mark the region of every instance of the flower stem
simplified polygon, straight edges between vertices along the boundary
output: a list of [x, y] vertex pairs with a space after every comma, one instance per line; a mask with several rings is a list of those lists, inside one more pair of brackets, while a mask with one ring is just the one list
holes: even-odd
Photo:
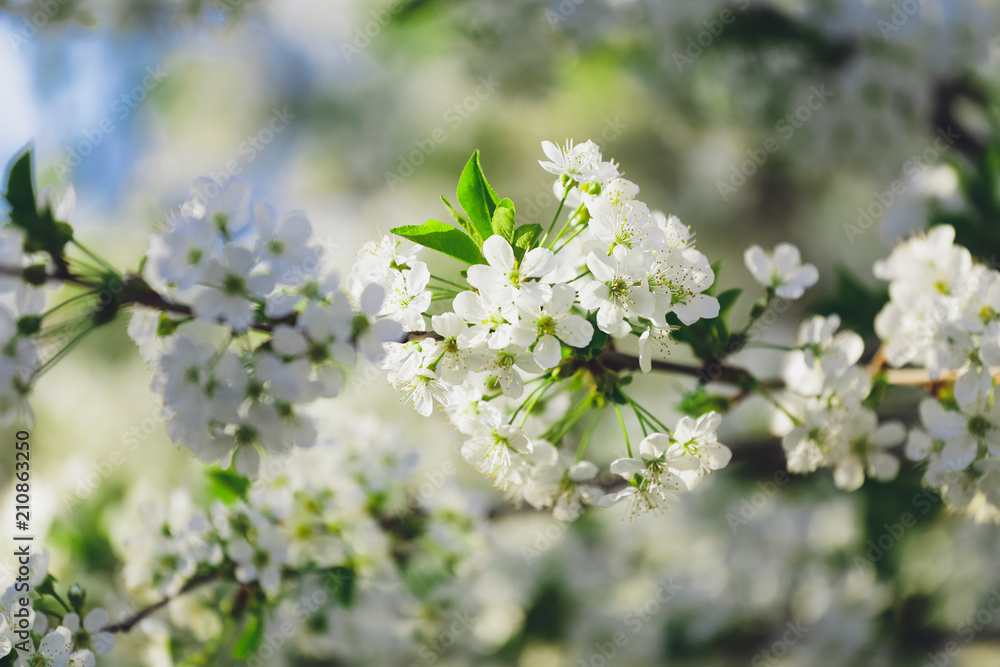
[[594, 401], [594, 394], [588, 393], [570, 409], [565, 416], [542, 435], [542, 439], [548, 440], [554, 444], [559, 441], [586, 412]]
[[617, 403], [613, 405], [620, 424], [625, 442], [628, 455], [629, 458], [633, 458], [633, 455], [627, 429], [620, 409]]
[[769, 402], [775, 407], [786, 415], [792, 422], [798, 426], [804, 425], [803, 421], [793, 414], [787, 409], [773, 396], [768, 392], [764, 390], [755, 390], [755, 392]]
[[586, 225], [582, 225], [576, 232], [562, 243], [558, 248], [554, 250], [554, 253], [558, 253], [564, 248], [585, 230], [589, 227]]
[[73, 612], [72, 608], [60, 597], [53, 587], [47, 594], [53, 598], [68, 612]]
[[647, 420], [642, 414], [636, 407], [635, 404], [630, 401], [629, 404], [633, 411], [642, 429], [644, 437], [648, 436]]
[[766, 288], [765, 294], [763, 298], [755, 303], [752, 307], [747, 322], [737, 335], [741, 340], [745, 340], [745, 337], [753, 326], [763, 315], [770, 307], [772, 302], [776, 295], [773, 288]]
[[118, 270], [101, 257], [84, 246], [75, 238], [70, 241], [85, 254], [107, 270], [111, 272], [115, 275], [119, 275]]
[[650, 425], [654, 425], [662, 429], [666, 433], [670, 433], [670, 429], [647, 409], [629, 397], [625, 396], [626, 399], [635, 410], [642, 411], [650, 422]]
[[47, 317], [51, 315], [63, 307], [81, 299], [94, 295], [97, 291], [90, 290], [69, 298], [66, 300], [54, 306], [43, 313], [39, 317], [44, 320]]
[[[532, 391], [518, 407], [511, 416], [508, 424], [513, 424], [520, 411], [525, 410], [525, 420], [537, 401], [536, 394], [540, 399], [540, 395], [544, 394], [547, 389], [550, 385], [551, 380], [547, 379], [548, 381], [544, 382], [533, 389]], [[521, 422], [523, 427], [524, 421]]]
[[584, 433], [578, 446], [574, 460], [575, 464], [580, 462], [588, 444], [600, 421], [603, 414], [603, 410], [598, 410], [595, 414], [591, 422]]
[[467, 290], [469, 286], [464, 286], [460, 284], [440, 277], [433, 274], [431, 274], [431, 278], [438, 281], [443, 283], [457, 288], [460, 290]]
[[90, 333], [98, 328], [96, 326], [90, 325], [77, 334], [67, 342], [65, 346], [61, 349], [51, 358], [38, 367], [32, 374], [29, 380], [29, 385], [34, 384], [37, 380], [40, 377], [63, 358]]
[[546, 232], [540, 243], [540, 246], [544, 246], [547, 242], [556, 224], [563, 209], [570, 190], [571, 188], [567, 187], [562, 198], [549, 228]]
[[744, 347], [749, 348], [769, 349], [789, 352], [799, 349], [797, 348], [779, 344], [764, 342], [747, 342]]

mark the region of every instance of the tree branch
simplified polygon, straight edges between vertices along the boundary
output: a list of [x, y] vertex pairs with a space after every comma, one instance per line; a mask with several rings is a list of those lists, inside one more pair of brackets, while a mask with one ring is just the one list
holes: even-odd
[[[778, 380], [760, 382], [748, 371], [742, 368], [717, 364], [707, 365], [703, 367], [675, 363], [654, 358], [651, 362], [652, 370], [695, 377], [706, 383], [715, 382], [743, 387], [760, 386], [779, 389], [783, 384]], [[608, 369], [616, 371], [641, 371], [638, 357], [622, 353], [612, 349], [605, 349], [597, 359]], [[443, 340], [441, 336], [432, 331], [412, 331], [406, 333], [404, 342], [411, 342], [426, 339]]]
[[[60, 270], [58, 274], [46, 274], [46, 282], [62, 282], [69, 283], [88, 288], [95, 289], [99, 286], [82, 277], [71, 273], [67, 271]], [[22, 268], [18, 268], [9, 266], [0, 266], [0, 275], [12, 277], [24, 278], [25, 274]]]
[[[741, 387], [764, 386], [776, 389], [783, 384], [777, 380], [762, 382], [758, 381], [753, 374], [743, 368], [718, 364], [707, 365], [702, 367], [680, 364], [656, 359], [652, 359], [651, 364], [652, 370], [695, 377], [705, 383], [714, 382], [735, 385]], [[613, 370], [641, 370], [638, 357], [611, 350], [606, 350], [600, 354], [599, 359], [604, 365]]]
[[[192, 308], [188, 305], [175, 302], [152, 289], [141, 276], [134, 274], [126, 274], [122, 279], [122, 287], [115, 292], [119, 295], [117, 302], [119, 306], [134, 304], [189, 317], [193, 316]], [[102, 289], [102, 285], [93, 282], [81, 276], [71, 273], [66, 269], [54, 274], [46, 274], [46, 281], [67, 283], [95, 290]], [[249, 325], [250, 329], [265, 332], [272, 332], [275, 325], [281, 323], [295, 324], [295, 315], [280, 319], [264, 322], [255, 322]], [[0, 266], [0, 275], [25, 278], [24, 269]]]
[[[698, 378], [703, 383], [715, 382], [740, 387], [746, 392], [755, 387], [778, 389], [784, 385], [779, 379], [761, 381], [744, 368], [716, 363], [703, 366], [686, 365], [653, 358], [650, 363], [653, 370]], [[119, 305], [140, 305], [162, 311], [189, 317], [193, 316], [192, 308], [188, 305], [175, 302], [154, 290], [139, 275], [127, 274], [124, 278], [118, 301]], [[937, 380], [932, 380], [926, 371], [918, 369], [885, 369], [886, 362], [881, 347], [867, 366], [869, 373], [884, 372], [890, 384], [898, 386], [924, 386], [931, 387], [939, 383], [953, 382], [959, 375], [955, 372], [945, 372]], [[641, 371], [638, 357], [607, 348], [598, 358], [605, 367], [615, 371]], [[97, 290], [102, 286], [68, 271], [61, 271], [47, 276], [47, 280], [68, 283]], [[294, 314], [283, 319], [249, 324], [252, 330], [270, 333], [277, 323], [295, 324]], [[401, 342], [410, 342], [426, 339], [443, 340], [442, 336], [433, 331], [412, 331], [406, 333]], [[0, 266], [0, 275], [24, 278], [23, 269]]]
[[130, 631], [134, 626], [153, 613], [164, 607], [178, 597], [197, 588], [217, 579], [216, 573], [208, 573], [194, 578], [185, 584], [175, 596], [171, 597], [167, 597], [151, 605], [136, 612], [123, 621], [112, 625], [107, 626], [101, 631], [112, 633], [125, 633]]

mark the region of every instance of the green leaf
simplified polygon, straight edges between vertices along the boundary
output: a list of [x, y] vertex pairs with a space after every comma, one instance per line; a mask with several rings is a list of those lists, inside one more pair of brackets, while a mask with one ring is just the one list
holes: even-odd
[[499, 202], [493, 214], [492, 221], [492, 225], [493, 233], [501, 236], [506, 239], [509, 243], [513, 244], [515, 236], [515, 211], [513, 203], [508, 197]]
[[448, 209], [453, 218], [471, 237], [478, 247], [482, 247], [484, 239], [476, 227], [467, 217], [456, 211], [445, 197], [441, 195], [441, 200]]
[[704, 385], [699, 384], [695, 390], [684, 395], [679, 405], [680, 412], [695, 419], [696, 418], [713, 411], [724, 415], [731, 407], [731, 400], [726, 396], [718, 394], [710, 394], [706, 392]]
[[712, 285], [704, 291], [704, 294], [711, 296], [715, 296], [715, 290], [718, 284], [719, 275], [723, 266], [723, 262], [721, 260], [711, 265], [714, 276], [714, 280]]
[[675, 340], [689, 345], [696, 356], [706, 362], [725, 357], [729, 354], [731, 338], [729, 329], [726, 322], [726, 316], [733, 305], [741, 290], [728, 290], [718, 297], [720, 304], [720, 314], [716, 318], [699, 320], [693, 324], [685, 326], [676, 317], [673, 313], [668, 314], [667, 319], [668, 323], [679, 328], [671, 335]]
[[520, 226], [515, 230], [513, 244], [515, 256], [518, 261], [521, 261], [525, 253], [533, 247], [542, 233], [542, 227], [538, 224], [526, 224]]
[[244, 660], [249, 658], [257, 652], [261, 645], [263, 638], [264, 624], [260, 615], [254, 615], [248, 618], [243, 632], [233, 647], [233, 658]]
[[465, 167], [457, 187], [457, 199], [484, 240], [493, 234], [492, 221], [499, 199], [496, 193], [486, 180], [481, 168], [479, 158], [479, 152], [475, 151]]
[[471, 265], [485, 262], [479, 247], [469, 236], [462, 231], [445, 223], [435, 220], [431, 220], [420, 226], [412, 225], [393, 228], [391, 232], [425, 247], [432, 249]]
[[514, 239], [514, 246], [526, 251], [531, 248], [542, 234], [542, 227], [538, 224], [526, 224], [518, 227], [515, 232]]
[[26, 234], [24, 248], [27, 253], [46, 251], [57, 264], [64, 264], [63, 256], [65, 246], [73, 237], [72, 227], [66, 223], [55, 220], [52, 212], [47, 206], [41, 210], [37, 208], [33, 174], [31, 149], [29, 148], [14, 160], [8, 172], [7, 187], [4, 197], [11, 208], [9, 215], [11, 224], [24, 230]]
[[12, 651], [2, 658], [0, 658], [0, 667], [12, 667], [16, 664], [18, 656], [18, 652], [15, 650], [10, 650]]
[[209, 490], [212, 496], [228, 504], [240, 499], [245, 499], [247, 491], [251, 485], [250, 480], [230, 470], [224, 470], [218, 467], [207, 469], [206, 474], [209, 480]]
[[8, 173], [7, 188], [5, 198], [13, 210], [11, 216], [15, 225], [23, 226], [13, 219], [15, 215], [26, 214], [35, 215], [36, 201], [34, 186], [31, 149], [27, 147], [21, 155], [17, 157], [11, 165]]
[[697, 358], [703, 361], [710, 361], [715, 355], [715, 350], [718, 344], [713, 333], [706, 320], [700, 320], [691, 325], [686, 326], [682, 325], [679, 319], [672, 312], [666, 315], [666, 322], [677, 329], [670, 336], [680, 343], [688, 345]]
[[593, 328], [593, 335], [590, 344], [583, 348], [572, 348], [578, 351], [574, 356], [579, 359], [588, 360], [593, 358], [601, 353], [609, 337], [607, 333], [603, 332], [597, 325], [597, 311], [593, 311], [587, 315], [587, 320]]
[[720, 312], [718, 318], [727, 319], [730, 312], [743, 291], [741, 288], [733, 288], [723, 292], [717, 296], [720, 306]]

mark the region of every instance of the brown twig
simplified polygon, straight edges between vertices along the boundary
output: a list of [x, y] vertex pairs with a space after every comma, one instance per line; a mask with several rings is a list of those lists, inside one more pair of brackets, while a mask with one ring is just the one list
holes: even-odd
[[[717, 363], [700, 366], [681, 364], [653, 358], [651, 362], [651, 370], [694, 377], [707, 384], [712, 382], [733, 385], [741, 388], [745, 394], [755, 388], [780, 389], [784, 384], [779, 380], [760, 381], [746, 369]], [[188, 317], [193, 316], [192, 308], [188, 305], [175, 302], [154, 290], [138, 275], [126, 274], [118, 294], [118, 304], [123, 305], [135, 304]], [[884, 372], [890, 384], [900, 386], [931, 386], [955, 381], [959, 375], [955, 372], [946, 372], [933, 381], [925, 371], [917, 369], [885, 369], [887, 364], [883, 350], [880, 346], [867, 366], [869, 374]], [[604, 367], [615, 371], [641, 371], [638, 357], [609, 348], [601, 353], [599, 360]], [[65, 271], [47, 276], [48, 280], [68, 283], [97, 290], [102, 287], [81, 276]], [[251, 329], [263, 332], [272, 332], [277, 324], [285, 323], [295, 325], [295, 315], [281, 319], [249, 324]], [[413, 331], [405, 334], [403, 342], [427, 339], [443, 340], [440, 335], [432, 331]], [[23, 270], [10, 267], [0, 267], [0, 275], [24, 277]]]
[[155, 603], [136, 612], [123, 621], [112, 625], [107, 626], [101, 631], [112, 633], [129, 632], [134, 626], [153, 613], [164, 607], [179, 596], [217, 579], [216, 573], [208, 573], [197, 577], [193, 578], [184, 585], [174, 597], [167, 597]]
[[[66, 271], [60, 270], [57, 274], [46, 274], [46, 282], [65, 282], [88, 288], [95, 289], [99, 286], [91, 282], [80, 276], [70, 273], [67, 269]], [[9, 266], [0, 266], [0, 275], [14, 277], [24, 278], [25, 276], [23, 269]]]
[[[748, 371], [742, 368], [718, 364], [702, 367], [680, 364], [654, 358], [651, 362], [651, 369], [662, 372], [686, 375], [698, 378], [706, 383], [715, 382], [734, 385], [743, 387], [754, 386], [757, 382], [756, 378]], [[606, 350], [598, 357], [604, 365], [613, 370], [641, 370], [638, 357], [611, 350]]]
[[[873, 376], [881, 372], [890, 385], [905, 387], [922, 387], [930, 392], [937, 387], [955, 382], [961, 375], [960, 371], [952, 370], [944, 371], [936, 378], [931, 378], [927, 370], [918, 368], [911, 369], [907, 368], [901, 369], [890, 368], [884, 352], [884, 348], [880, 346], [866, 366], [867, 373]], [[1000, 372], [1000, 367], [990, 369], [992, 375], [997, 376]]]
[[887, 365], [887, 360], [884, 352], [884, 348], [880, 345], [869, 362], [866, 367], [868, 374], [873, 376], [884, 369]]
[[[117, 302], [119, 306], [135, 304], [188, 317], [193, 316], [192, 308], [188, 305], [175, 302], [152, 289], [141, 277], [135, 274], [127, 274], [122, 277], [122, 284], [112, 290], [118, 295]], [[70, 272], [66, 269], [45, 276], [48, 282], [59, 282], [72, 284], [94, 290], [112, 289]], [[294, 324], [294, 315], [282, 319], [265, 322], [255, 322], [249, 325], [250, 329], [265, 332], [271, 332], [276, 324], [285, 323]], [[23, 269], [0, 266], [0, 275], [25, 278]]]
[[[705, 382], [716, 382], [741, 386], [765, 386], [776, 388], [781, 386], [780, 381], [758, 382], [750, 372], [742, 368], [718, 364], [702, 367], [675, 363], [663, 360], [654, 359], [650, 362], [652, 370], [689, 376], [698, 378]], [[603, 351], [598, 358], [602, 365], [611, 370], [617, 371], [628, 370], [641, 371], [639, 357], [618, 352], [612, 347]], [[406, 334], [405, 342], [429, 339], [443, 340], [441, 336], [432, 331], [413, 331]]]

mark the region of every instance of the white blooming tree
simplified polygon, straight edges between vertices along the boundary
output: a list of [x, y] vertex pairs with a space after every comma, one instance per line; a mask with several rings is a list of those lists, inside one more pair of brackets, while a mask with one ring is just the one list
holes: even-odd
[[[238, 626], [233, 656], [249, 658], [260, 649], [267, 615], [291, 613], [298, 625], [334, 623], [324, 608], [349, 609], [361, 573], [392, 572], [415, 598], [427, 604], [462, 562], [474, 562], [477, 517], [441, 500], [414, 497], [405, 456], [364, 439], [332, 446], [308, 406], [336, 396], [359, 360], [379, 364], [413, 410], [429, 419], [438, 407], [461, 434], [453, 448], [510, 500], [573, 522], [589, 507], [628, 502], [627, 516], [669, 508], [730, 462], [732, 451], [716, 437], [725, 412], [753, 396], [765, 401], [793, 474], [828, 468], [837, 487], [853, 492], [868, 479], [893, 480], [900, 468], [900, 452], [927, 463], [926, 482], [951, 504], [984, 518], [1000, 518], [1000, 415], [994, 401], [995, 372], [1000, 363], [1000, 274], [955, 243], [955, 228], [942, 224], [905, 242], [874, 267], [876, 276], [889, 282], [890, 299], [874, 322], [881, 346], [870, 348], [835, 315], [808, 317], [791, 344], [759, 340], [759, 320], [778, 304], [800, 298], [820, 277], [791, 244], [745, 250], [746, 269], [762, 289], [743, 324], [730, 317], [743, 289], [719, 289], [719, 267], [695, 247], [695, 233], [675, 216], [652, 210], [594, 142], [541, 145], [559, 207], [545, 224], [521, 221], [514, 202], [495, 193], [474, 153], [460, 176], [456, 208], [444, 198], [451, 221], [404, 226], [364, 245], [342, 278], [314, 242], [304, 213], [277, 214], [239, 182], [199, 181], [133, 271], [123, 272], [81, 243], [51, 193], [35, 194], [30, 151], [13, 160], [6, 183], [10, 222], [0, 231], [0, 350], [0, 422], [31, 423], [30, 393], [43, 374], [85, 337], [130, 310], [129, 332], [150, 367], [170, 438], [207, 465], [216, 502], [203, 507], [181, 492], [147, 514], [148, 533], [128, 540], [127, 584], [154, 597], [150, 605], [115, 623], [75, 585], [61, 597], [43, 555], [32, 562], [33, 603], [23, 615], [13, 587], [4, 595], [0, 622], [0, 665], [91, 665], [114, 646], [116, 634], [130, 630], [172, 599], [210, 588]], [[634, 374], [655, 372], [697, 378], [697, 386], [680, 398], [685, 415], [671, 427], [631, 385]], [[881, 401], [892, 385], [926, 387], [917, 426], [877, 416]], [[744, 347], [770, 348], [785, 356], [780, 377], [762, 378], [730, 361]], [[324, 593], [305, 613], [281, 605], [314, 589]], [[620, 425], [620, 437], [591, 443], [604, 418]], [[663, 358], [683, 345], [697, 361], [685, 364]], [[279, 474], [261, 474], [263, 461], [282, 461]]]

